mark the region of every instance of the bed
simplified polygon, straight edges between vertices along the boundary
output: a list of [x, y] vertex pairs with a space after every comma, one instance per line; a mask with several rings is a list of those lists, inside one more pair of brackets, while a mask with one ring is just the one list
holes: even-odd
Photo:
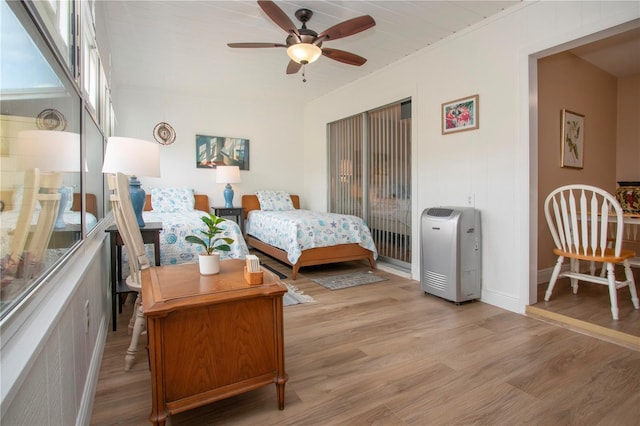
[[[2, 227], [9, 227], [16, 222], [19, 214], [19, 207], [13, 207], [21, 205], [21, 187], [16, 190], [4, 190], [0, 191]], [[72, 195], [72, 203], [66, 207], [63, 216], [65, 223], [73, 225], [79, 225], [81, 218], [80, 212], [81, 210], [81, 197], [79, 193], [73, 193], [73, 187], [65, 187]], [[85, 202], [86, 206], [86, 212], [85, 221], [88, 233], [97, 223], [97, 202], [95, 194], [86, 194]], [[36, 215], [33, 222], [38, 219]]]
[[[0, 217], [0, 257], [4, 257], [10, 245], [12, 230], [16, 227], [20, 214], [19, 207], [14, 206], [21, 206], [21, 188], [14, 190], [4, 190], [0, 191], [1, 210]], [[70, 225], [80, 225], [81, 221], [81, 198], [79, 193], [73, 193], [72, 201], [65, 209], [63, 213], [63, 219], [65, 224]], [[86, 204], [85, 225], [88, 232], [96, 226], [97, 222], [97, 203], [95, 194], [86, 194]], [[76, 231], [71, 239], [66, 238], [54, 239], [57, 244], [50, 245], [50, 248], [58, 250], [67, 248], [72, 244], [74, 240], [79, 238], [79, 227], [76, 227]], [[40, 209], [36, 206], [31, 222], [32, 226], [37, 223]], [[60, 257], [60, 252], [55, 252], [50, 262]], [[72, 187], [65, 187], [70, 189], [72, 193]]]
[[411, 200], [407, 199], [375, 197], [370, 199], [368, 224], [371, 230], [378, 230], [382, 232], [407, 236], [411, 236]]
[[[157, 222], [162, 222], [163, 229], [160, 233], [160, 264], [165, 265], [196, 262], [203, 247], [186, 242], [184, 238], [188, 235], [200, 235], [200, 230], [204, 229], [201, 217], [209, 212], [208, 195], [194, 194], [192, 190], [176, 188], [151, 188], [151, 194], [147, 194], [143, 214], [144, 223]], [[221, 252], [221, 259], [235, 258], [240, 259], [244, 258], [249, 252], [240, 228], [236, 223], [227, 219], [224, 224], [226, 230], [224, 235], [234, 240], [230, 252]], [[147, 251], [149, 258], [153, 260], [153, 247], [149, 245]]]
[[[58, 187], [59, 182], [54, 174], [48, 174], [44, 176], [32, 169], [24, 173], [26, 190], [23, 186], [0, 191], [0, 306], [2, 310], [19, 300], [19, 296], [33, 285], [42, 272], [47, 270], [52, 266], [81, 238], [82, 232], [80, 225], [82, 219], [80, 194], [73, 194], [73, 187], [62, 187], [68, 196], [64, 198], [67, 202], [63, 206], [64, 227], [54, 228], [57, 219], [60, 196], [52, 190]], [[86, 213], [84, 223], [89, 230], [97, 225], [97, 208], [95, 195], [89, 193], [86, 198]]]
[[[275, 211], [263, 207], [257, 195], [242, 195], [242, 205], [245, 222], [245, 239], [248, 245], [292, 267], [292, 279], [296, 279], [298, 270], [302, 267], [357, 260], [368, 260], [371, 268], [375, 268], [375, 262], [377, 251], [369, 230], [362, 219], [352, 216], [329, 213], [319, 213], [300, 209], [299, 195], [290, 195], [291, 209]], [[330, 236], [326, 234], [331, 228], [336, 229], [335, 224], [341, 229], [351, 227], [350, 231], [358, 230], [347, 238], [352, 242], [344, 242], [338, 232], [331, 232]], [[294, 217], [300, 213], [308, 219], [314, 215], [321, 218], [315, 221], [321, 223], [321, 228], [311, 228], [308, 222], [301, 222]], [[276, 233], [269, 236], [266, 228], [271, 228]], [[281, 216], [281, 221], [275, 218]], [[289, 238], [283, 237], [289, 234]]]

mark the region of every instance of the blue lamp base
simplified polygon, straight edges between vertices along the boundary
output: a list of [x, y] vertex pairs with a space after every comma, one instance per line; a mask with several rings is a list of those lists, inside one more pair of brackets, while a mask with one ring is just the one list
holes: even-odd
[[230, 184], [226, 184], [223, 194], [224, 194], [225, 204], [225, 208], [233, 208], [233, 200], [234, 192]]
[[130, 185], [130, 195], [134, 211], [139, 227], [142, 228], [145, 226], [145, 223], [142, 216], [142, 212], [144, 207], [146, 195], [145, 191], [141, 188], [141, 184], [136, 176], [131, 176], [129, 181]]
[[61, 188], [57, 191], [60, 193], [60, 200], [56, 220], [54, 227], [56, 229], [61, 229], [66, 227], [66, 223], [64, 221], [64, 211], [69, 199], [68, 200], [69, 195], [65, 188]]

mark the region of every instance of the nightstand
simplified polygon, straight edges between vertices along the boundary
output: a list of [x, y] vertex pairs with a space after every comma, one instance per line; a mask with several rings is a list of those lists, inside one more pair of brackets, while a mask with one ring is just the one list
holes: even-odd
[[243, 233], [243, 208], [239, 207], [233, 207], [229, 208], [225, 207], [211, 207], [211, 209], [216, 216], [225, 218], [230, 217], [235, 217], [235, 220]]
[[220, 260], [220, 274], [206, 276], [200, 275], [197, 263], [189, 263], [149, 268], [142, 271], [142, 299], [144, 316], [147, 320], [148, 349], [151, 378], [152, 409], [149, 418], [154, 426], [164, 425], [168, 416], [275, 383], [278, 409], [284, 409], [285, 387], [288, 377], [285, 371], [285, 360], [283, 326], [283, 296], [288, 289], [274, 274], [266, 273], [262, 284], [256, 285], [249, 284], [244, 277], [245, 261], [240, 259]]
[[[122, 276], [122, 252], [123, 242], [119, 233], [116, 225], [112, 225], [105, 230], [110, 236], [111, 262], [111, 278], [112, 310], [112, 330], [116, 331], [117, 327], [116, 310], [116, 306], [119, 313], [122, 313], [123, 294], [136, 293], [126, 286], [125, 280]], [[145, 227], [140, 229], [144, 244], [154, 244], [154, 251], [155, 265], [160, 267], [160, 233], [162, 226], [162, 222], [154, 222], [150, 223], [146, 223]]]

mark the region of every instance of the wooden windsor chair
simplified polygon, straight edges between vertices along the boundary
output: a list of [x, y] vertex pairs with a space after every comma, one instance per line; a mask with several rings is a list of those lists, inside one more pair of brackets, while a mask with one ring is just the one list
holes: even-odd
[[[51, 238], [57, 214], [60, 198], [58, 190], [62, 183], [62, 173], [41, 173], [37, 167], [25, 171], [22, 192], [22, 200], [17, 223], [11, 234], [8, 257], [2, 271], [2, 280], [3, 284], [16, 280], [25, 283], [39, 274], [44, 267], [45, 254]], [[37, 218], [33, 224], [35, 211], [37, 211]]]
[[[544, 204], [545, 217], [555, 245], [554, 252], [558, 258], [545, 294], [544, 301], [549, 301], [558, 277], [570, 277], [573, 293], [577, 294], [579, 280], [608, 286], [609, 290], [612, 316], [614, 320], [618, 320], [619, 314], [617, 298], [617, 289], [629, 286], [632, 302], [636, 310], [640, 308], [633, 274], [630, 267], [630, 259], [635, 258], [635, 251], [622, 249], [624, 223], [622, 209], [615, 197], [603, 190], [594, 186], [574, 184], [560, 187], [551, 192], [547, 197]], [[606, 277], [596, 275], [593, 265], [588, 273], [581, 271], [580, 264], [581, 260], [593, 263], [603, 263], [607, 269]], [[624, 268], [625, 280], [616, 280], [615, 265], [620, 265]], [[562, 273], [562, 267], [565, 257], [570, 259], [570, 269]]]
[[109, 187], [113, 192], [110, 197], [110, 201], [118, 230], [127, 252], [129, 269], [130, 274], [126, 277], [126, 284], [129, 288], [137, 293], [133, 314], [128, 327], [131, 334], [131, 341], [125, 356], [125, 370], [130, 370], [135, 360], [139, 339], [145, 328], [145, 318], [143, 314], [141, 300], [141, 270], [150, 267], [150, 262], [146, 254], [143, 240], [130, 198], [129, 181], [127, 176], [121, 173], [107, 176]]

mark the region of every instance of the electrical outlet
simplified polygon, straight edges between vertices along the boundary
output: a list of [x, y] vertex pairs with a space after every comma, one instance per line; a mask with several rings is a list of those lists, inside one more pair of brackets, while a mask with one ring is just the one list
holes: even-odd
[[89, 302], [87, 299], [85, 302], [85, 333], [89, 333], [90, 317], [89, 306]]
[[474, 206], [475, 202], [475, 198], [474, 194], [467, 194], [466, 198], [466, 202], [467, 206]]

